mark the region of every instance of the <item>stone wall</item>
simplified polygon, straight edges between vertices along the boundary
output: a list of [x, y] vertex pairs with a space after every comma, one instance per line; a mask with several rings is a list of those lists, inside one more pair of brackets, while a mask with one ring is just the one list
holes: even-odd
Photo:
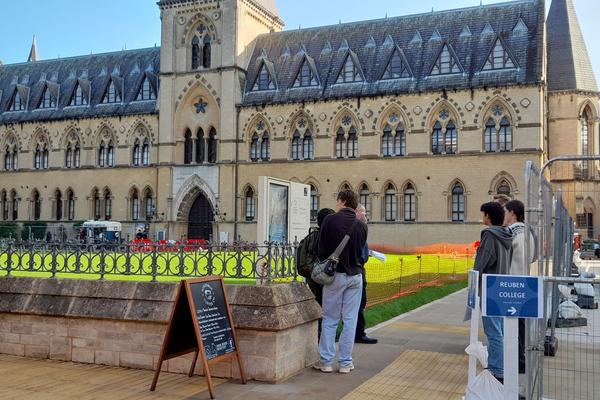
[[[0, 353], [29, 357], [143, 369], [156, 369], [161, 346], [177, 288], [177, 284], [161, 283], [93, 281], [23, 278], [0, 278]], [[269, 286], [226, 286], [233, 313], [241, 355], [248, 378], [268, 382], [277, 382], [285, 379], [317, 361], [317, 320], [320, 316], [320, 310], [307, 286], [295, 283]], [[191, 355], [165, 361], [163, 371], [185, 373], [189, 371]], [[227, 378], [238, 376], [237, 366], [226, 362], [211, 365], [211, 372], [214, 376]], [[203, 373], [199, 362], [195, 373]]]

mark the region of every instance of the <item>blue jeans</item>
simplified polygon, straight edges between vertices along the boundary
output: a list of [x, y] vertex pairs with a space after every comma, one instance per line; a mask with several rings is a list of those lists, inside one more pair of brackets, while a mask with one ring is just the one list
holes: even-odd
[[503, 350], [503, 318], [495, 317], [488, 317], [482, 316], [483, 328], [488, 340], [488, 368], [493, 375], [498, 378], [503, 378], [503, 370], [504, 372], [503, 363], [504, 359]]
[[319, 346], [319, 351], [322, 364], [329, 365], [333, 364], [336, 354], [335, 342], [336, 332], [340, 319], [343, 321], [343, 328], [339, 342], [339, 363], [341, 367], [349, 366], [352, 362], [352, 354], [354, 343], [358, 312], [361, 300], [362, 286], [362, 274], [350, 276], [344, 273], [336, 273], [334, 281], [331, 285], [323, 287], [323, 309], [322, 328]]

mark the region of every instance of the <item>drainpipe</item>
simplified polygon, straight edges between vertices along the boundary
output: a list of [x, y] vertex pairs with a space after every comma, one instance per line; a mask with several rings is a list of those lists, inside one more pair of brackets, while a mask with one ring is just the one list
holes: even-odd
[[235, 242], [238, 237], [238, 210], [237, 197], [239, 185], [239, 175], [238, 171], [239, 167], [239, 128], [241, 107], [238, 104], [236, 107], [236, 118], [235, 151], [234, 180], [233, 206], [234, 206], [234, 235], [233, 241]]

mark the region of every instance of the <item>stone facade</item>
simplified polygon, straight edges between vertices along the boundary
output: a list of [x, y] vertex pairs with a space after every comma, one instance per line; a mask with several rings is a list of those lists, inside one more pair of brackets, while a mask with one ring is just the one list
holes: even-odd
[[[163, 231], [167, 238], [229, 237], [256, 240], [258, 176], [267, 175], [311, 184], [313, 208], [334, 207], [336, 194], [345, 186], [360, 192], [370, 211], [372, 242], [412, 246], [447, 241], [468, 243], [476, 240], [480, 226], [479, 205], [500, 191], [522, 199], [525, 191], [524, 166], [528, 160], [540, 166], [549, 156], [581, 153], [581, 121], [587, 109], [590, 153], [598, 154], [598, 93], [590, 82], [570, 90], [547, 90], [548, 65], [562, 58], [554, 49], [553, 59], [547, 58], [547, 43], [559, 49], [565, 47], [560, 22], [545, 23], [543, 1], [519, 2], [294, 31], [285, 31], [273, 1], [252, 0], [200, 1], [190, 0], [160, 0], [162, 28], [161, 48], [99, 55], [106, 67], [88, 72], [88, 56], [68, 61], [42, 61], [0, 67], [0, 148], [4, 170], [0, 175], [0, 200], [3, 220], [48, 222], [53, 227], [106, 216], [106, 203], [111, 205], [110, 219], [125, 222], [123, 237], [133, 237], [138, 223], [149, 223], [152, 234]], [[93, 74], [89, 107], [73, 109], [62, 95], [55, 113], [35, 110], [37, 79], [51, 89], [76, 77], [82, 86]], [[107, 77], [123, 85], [121, 108], [102, 104], [107, 87], [92, 84]], [[115, 162], [111, 168], [99, 168], [99, 146], [102, 139], [115, 141]], [[435, 155], [433, 137], [455, 129], [454, 150]], [[134, 167], [135, 142], [148, 137], [150, 146], [147, 163]], [[66, 168], [67, 145], [79, 141], [81, 148], [80, 168]], [[461, 72], [435, 75], [435, 66], [445, 51]], [[351, 59], [361, 82], [340, 83], [336, 80]], [[571, 0], [555, 0], [552, 14], [572, 20]], [[49, 167], [36, 169], [36, 146], [49, 144]], [[12, 112], [15, 93], [26, 95], [32, 86], [31, 98], [25, 111]], [[492, 48], [506, 52], [503, 68], [487, 67]], [[396, 57], [405, 70], [398, 79], [386, 79], [388, 64]], [[502, 132], [510, 132], [510, 142], [505, 149], [485, 138]], [[393, 130], [391, 144], [404, 134], [402, 149], [386, 150], [387, 130]], [[13, 154], [13, 145], [18, 147], [18, 168], [6, 168], [5, 154]], [[154, 98], [147, 102], [137, 101], [145, 79]], [[311, 78], [305, 87], [296, 77], [302, 70]], [[308, 137], [313, 149], [304, 155], [299, 153]], [[199, 220], [205, 229], [193, 230], [190, 223]], [[147, 58], [161, 65], [149, 68]], [[356, 134], [356, 149], [348, 151]], [[198, 210], [204, 205], [209, 215]]]
[[[176, 293], [177, 285], [164, 283], [111, 282], [14, 278], [2, 278], [0, 282], [0, 353], [29, 357], [142, 369], [156, 369], [167, 324]], [[307, 286], [298, 284], [284, 284], [272, 286], [226, 286], [234, 320], [239, 348], [247, 378], [272, 383], [284, 380], [317, 361], [317, 323], [321, 310]], [[192, 354], [163, 362], [163, 370], [176, 373], [189, 373]], [[212, 376], [227, 378], [240, 376], [237, 367], [230, 361], [210, 365]], [[196, 374], [202, 374], [202, 363], [197, 363]]]

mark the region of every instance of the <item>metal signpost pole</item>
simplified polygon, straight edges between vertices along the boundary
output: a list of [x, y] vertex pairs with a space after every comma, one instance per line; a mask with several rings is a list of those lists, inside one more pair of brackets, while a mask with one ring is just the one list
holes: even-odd
[[[479, 272], [472, 269], [469, 273], [469, 283], [467, 301], [467, 307], [471, 309], [470, 344], [474, 344], [478, 341], [479, 335], [479, 321], [481, 313], [480, 307], [479, 288]], [[477, 366], [477, 358], [473, 355], [469, 355], [468, 386], [470, 387], [476, 378]]]
[[507, 400], [517, 400], [519, 396], [518, 351], [518, 318], [525, 318], [539, 319], [544, 317], [543, 308], [543, 279], [539, 277], [507, 275], [484, 274], [482, 284], [482, 315], [489, 317], [497, 317], [504, 318], [504, 352], [503, 356], [504, 386], [504, 395]]

